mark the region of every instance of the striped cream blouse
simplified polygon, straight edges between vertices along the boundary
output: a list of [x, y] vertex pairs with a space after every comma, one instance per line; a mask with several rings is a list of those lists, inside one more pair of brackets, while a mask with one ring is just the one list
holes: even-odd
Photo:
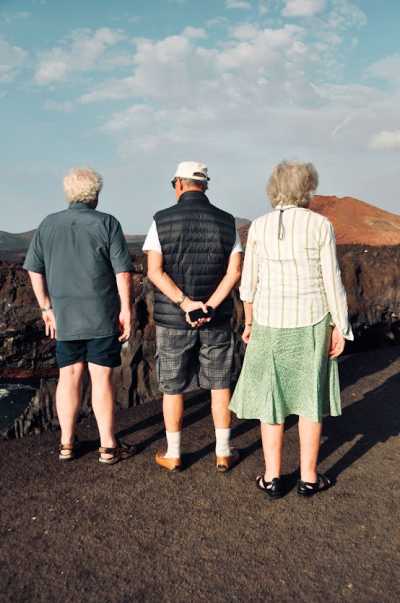
[[349, 322], [346, 295], [342, 282], [337, 257], [334, 230], [328, 219], [310, 210], [292, 205], [279, 206], [273, 211], [253, 221], [249, 230], [240, 289], [240, 296], [243, 301], [254, 303], [254, 318], [258, 324], [279, 328], [292, 328], [316, 324], [330, 312], [333, 322], [347, 339], [352, 340], [353, 334]]

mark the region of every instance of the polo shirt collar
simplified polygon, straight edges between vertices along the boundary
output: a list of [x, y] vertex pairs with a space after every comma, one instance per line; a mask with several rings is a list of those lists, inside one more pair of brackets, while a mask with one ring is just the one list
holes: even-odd
[[70, 203], [69, 208], [70, 209], [75, 209], [79, 210], [86, 209], [95, 209], [86, 203], [82, 202], [73, 202], [75, 203]]

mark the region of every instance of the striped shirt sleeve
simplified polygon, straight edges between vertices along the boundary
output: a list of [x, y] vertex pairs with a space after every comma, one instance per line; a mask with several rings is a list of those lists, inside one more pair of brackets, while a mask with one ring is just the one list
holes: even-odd
[[245, 253], [240, 290], [240, 297], [242, 301], [252, 303], [256, 292], [258, 276], [258, 264], [256, 247], [255, 228], [253, 221], [249, 229]]
[[342, 282], [340, 269], [337, 257], [336, 244], [335, 236], [333, 226], [329, 221], [325, 221], [323, 225], [323, 230], [321, 238], [320, 257], [322, 274], [329, 310], [334, 324], [346, 339], [353, 340], [354, 338], [348, 317], [348, 311], [346, 293]]

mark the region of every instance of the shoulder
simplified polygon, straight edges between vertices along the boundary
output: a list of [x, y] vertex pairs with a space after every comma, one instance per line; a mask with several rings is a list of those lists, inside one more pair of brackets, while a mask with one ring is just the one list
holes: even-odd
[[335, 234], [334, 227], [332, 223], [328, 218], [323, 215], [318, 213], [311, 210], [303, 210], [309, 212], [310, 216], [311, 234], [318, 240], [319, 244], [323, 244], [328, 241], [335, 241]]
[[266, 223], [270, 220], [273, 214], [273, 212], [269, 212], [255, 219], [251, 222], [250, 228], [252, 232], [256, 232], [260, 230], [259, 229], [264, 227]]
[[211, 203], [210, 204], [210, 205], [213, 210], [219, 217], [223, 219], [227, 222], [231, 222], [232, 224], [236, 225], [236, 222], [234, 216], [230, 213], [226, 211]]
[[111, 236], [117, 232], [118, 230], [122, 228], [120, 223], [118, 219], [114, 216], [105, 212], [97, 211], [99, 210], [94, 210], [91, 214], [90, 221], [95, 220], [100, 226], [100, 228], [105, 228], [106, 232]]
[[94, 209], [92, 213], [94, 218], [98, 220], [106, 223], [118, 225], [119, 221], [116, 217], [111, 214]]
[[67, 209], [52, 213], [45, 217], [39, 225], [38, 230], [41, 230], [49, 226], [51, 226], [58, 223], [62, 221], [66, 214], [68, 210], [65, 210]]
[[175, 204], [175, 205], [168, 207], [158, 211], [154, 214], [153, 218], [156, 223], [162, 220], [167, 219], [175, 214], [178, 208], [178, 204]]
[[311, 220], [316, 224], [326, 228], [332, 227], [332, 224], [328, 218], [321, 214], [310, 209], [304, 209], [302, 210], [310, 214], [310, 220]]

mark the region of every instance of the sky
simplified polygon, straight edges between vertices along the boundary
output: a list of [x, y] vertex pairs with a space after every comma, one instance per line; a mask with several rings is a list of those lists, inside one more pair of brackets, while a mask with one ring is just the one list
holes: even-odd
[[91, 166], [105, 178], [99, 208], [117, 216], [127, 234], [146, 233], [154, 212], [175, 202], [170, 182], [179, 160], [198, 160], [208, 164], [210, 178], [209, 200], [240, 217], [254, 218], [269, 210], [264, 187], [274, 165], [283, 159], [312, 161], [320, 174], [320, 194], [356, 197], [390, 211], [399, 212], [400, 125], [400, 0], [169, 0], [68, 0], [0, 0], [0, 230], [19, 232], [35, 228], [47, 214], [66, 208], [61, 179], [72, 166]]

